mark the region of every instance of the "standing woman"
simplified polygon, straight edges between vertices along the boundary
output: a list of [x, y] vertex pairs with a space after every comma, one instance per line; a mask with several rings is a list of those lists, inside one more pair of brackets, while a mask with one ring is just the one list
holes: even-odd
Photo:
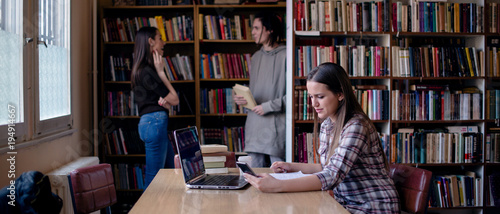
[[245, 178], [254, 186], [264, 192], [291, 192], [321, 190], [333, 190], [335, 199], [351, 213], [400, 213], [398, 194], [393, 182], [389, 175], [388, 163], [382, 148], [380, 139], [374, 125], [363, 111], [354, 94], [348, 77], [344, 69], [338, 65], [331, 63], [324, 63], [311, 70], [307, 78], [307, 90], [317, 117], [324, 120], [321, 125], [318, 152], [321, 164], [276, 162], [270, 167], [275, 172], [286, 172], [301, 171], [307, 174], [313, 174], [304, 177], [287, 180], [278, 180], [267, 174], [259, 174], [260, 178], [244, 173]]
[[165, 44], [157, 28], [153, 27], [144, 27], [137, 31], [134, 49], [134, 61], [131, 78], [132, 82], [132, 86], [138, 107], [140, 118], [138, 128], [140, 137], [145, 143], [146, 160], [145, 181], [145, 188], [148, 186], [160, 168], [174, 168], [174, 152], [167, 135], [168, 115], [168, 108], [179, 103], [178, 95], [167, 78], [164, 69], [165, 63], [163, 59], [163, 49]]
[[[252, 34], [256, 44], [262, 45], [261, 49], [254, 54], [251, 59], [251, 65], [249, 85], [256, 102], [258, 105], [248, 112], [245, 127], [245, 150], [252, 158], [251, 167], [266, 167], [276, 161], [283, 161], [285, 157], [285, 104], [286, 100], [285, 96], [286, 62], [286, 46], [280, 44], [283, 37], [283, 26], [280, 18], [277, 14], [270, 12], [261, 12], [256, 15], [253, 21]], [[242, 96], [233, 96], [236, 104], [241, 105], [248, 103]]]

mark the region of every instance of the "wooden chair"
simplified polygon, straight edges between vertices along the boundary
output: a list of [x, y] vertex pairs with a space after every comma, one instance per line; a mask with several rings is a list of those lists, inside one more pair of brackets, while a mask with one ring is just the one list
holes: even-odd
[[72, 193], [73, 205], [75, 213], [90, 213], [107, 207], [110, 212], [110, 206], [117, 202], [116, 192], [114, 182], [113, 175], [110, 164], [100, 164], [92, 166], [80, 168], [72, 171], [68, 176]]
[[432, 172], [427, 170], [404, 165], [398, 164], [390, 164], [390, 176], [393, 180], [398, 192], [400, 198], [401, 208], [402, 211], [412, 213], [424, 213], [427, 211], [429, 190], [432, 174]]

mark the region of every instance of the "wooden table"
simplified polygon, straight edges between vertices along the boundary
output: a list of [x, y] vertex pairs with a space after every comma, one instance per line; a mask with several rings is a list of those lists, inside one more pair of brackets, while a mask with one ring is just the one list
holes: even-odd
[[[130, 212], [131, 214], [138, 213], [169, 213], [173, 214], [182, 213], [196, 214], [201, 213], [213, 214], [264, 213], [349, 213], [325, 191], [317, 191], [293, 193], [264, 193], [249, 185], [243, 189], [239, 190], [208, 190], [190, 189], [186, 188], [183, 180], [182, 171], [179, 169], [161, 169], [152, 182], [136, 203]], [[267, 172], [271, 172], [269, 168], [255, 168], [256, 173]], [[230, 168], [230, 173], [236, 173], [239, 171], [235, 168]]]

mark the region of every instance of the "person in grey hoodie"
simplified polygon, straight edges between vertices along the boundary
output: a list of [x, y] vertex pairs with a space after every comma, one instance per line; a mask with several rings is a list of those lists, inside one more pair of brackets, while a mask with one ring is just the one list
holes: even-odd
[[[252, 158], [251, 167], [266, 167], [276, 161], [284, 161], [285, 157], [285, 96], [286, 46], [280, 44], [283, 37], [283, 27], [281, 17], [274, 13], [270, 12], [261, 12], [256, 15], [253, 22], [252, 35], [256, 43], [263, 46], [251, 57], [251, 63], [249, 87], [258, 105], [248, 112], [245, 127], [245, 134], [244, 151], [248, 153]], [[241, 96], [234, 96], [234, 101], [239, 105], [243, 105], [248, 102]]]

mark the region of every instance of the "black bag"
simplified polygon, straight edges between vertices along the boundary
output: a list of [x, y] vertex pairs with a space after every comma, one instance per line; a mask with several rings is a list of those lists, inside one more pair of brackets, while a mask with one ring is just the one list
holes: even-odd
[[0, 213], [19, 214], [59, 214], [63, 204], [61, 198], [57, 195], [51, 192], [51, 187], [49, 177], [37, 171], [30, 171], [24, 173], [15, 180], [15, 198], [14, 207], [8, 203], [13, 200], [9, 197], [12, 187], [9, 185], [0, 190]]

